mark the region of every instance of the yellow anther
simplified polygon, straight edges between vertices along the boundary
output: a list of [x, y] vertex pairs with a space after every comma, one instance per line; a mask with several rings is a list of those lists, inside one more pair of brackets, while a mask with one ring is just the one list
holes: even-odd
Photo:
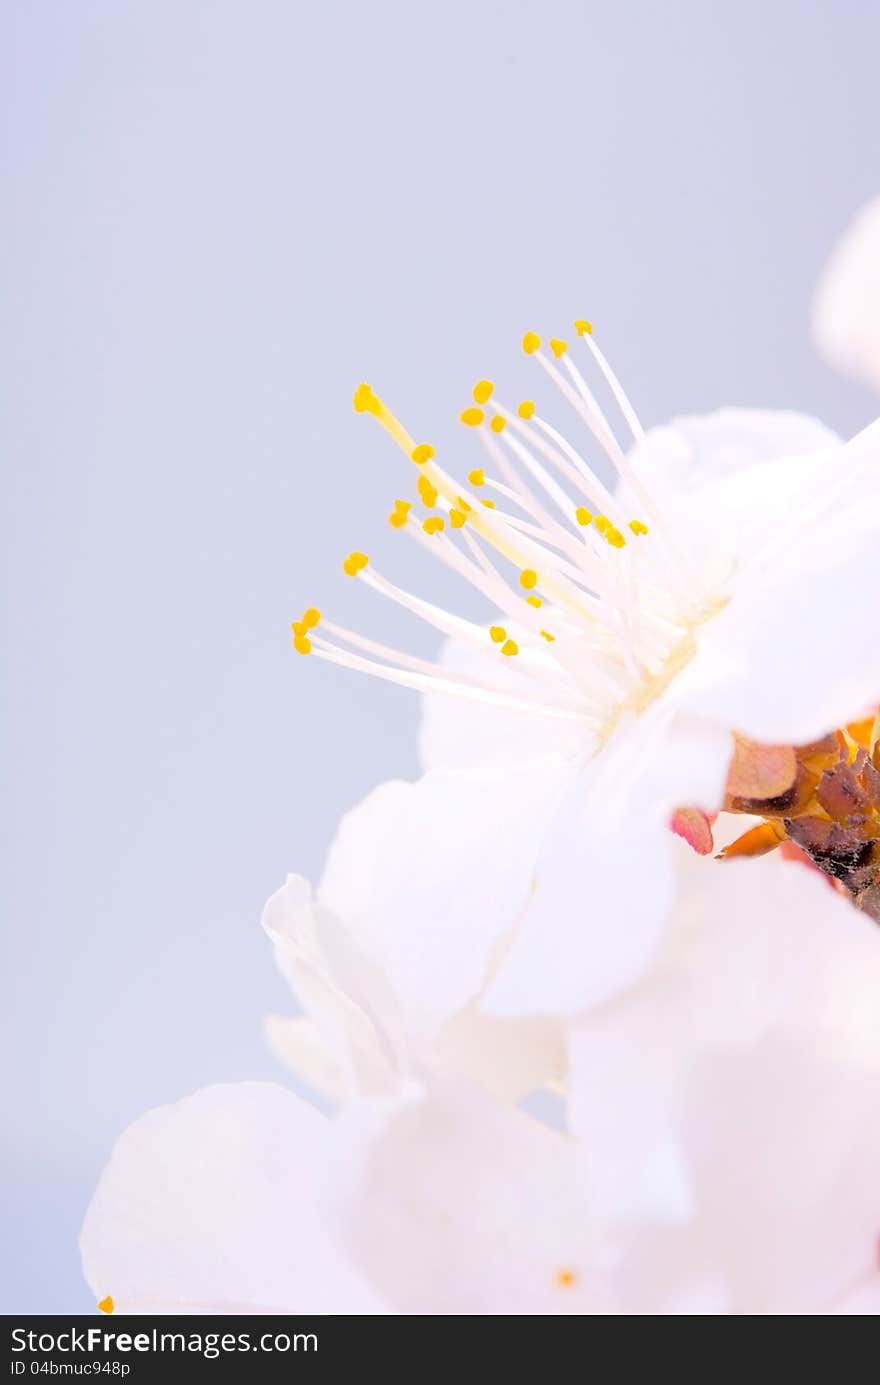
[[429, 481], [426, 475], [422, 474], [418, 476], [417, 487], [418, 492], [426, 508], [433, 508], [436, 504], [438, 496], [437, 488]]
[[547, 631], [542, 629], [539, 633], [549, 642], [554, 642], [556, 637]]
[[501, 433], [506, 425], [506, 420], [500, 415], [495, 415], [490, 422], [490, 429], [497, 434]]
[[296, 621], [291, 623], [291, 628], [294, 636], [305, 636], [308, 628], [303, 621]]
[[485, 499], [480, 502], [486, 508], [494, 510], [496, 507], [494, 501], [490, 499]]
[[585, 527], [591, 523], [593, 517], [591, 512], [584, 506], [578, 506], [575, 512], [578, 524]]
[[449, 520], [452, 528], [457, 529], [463, 527], [466, 522], [467, 518], [466, 514], [457, 509], [453, 508], [449, 512]]
[[366, 554], [358, 552], [352, 552], [344, 561], [342, 565], [344, 573], [350, 576], [355, 576], [364, 568], [368, 565], [369, 560]]
[[472, 427], [476, 427], [483, 423], [485, 415], [482, 409], [475, 407], [468, 407], [460, 414], [460, 421], [467, 426]]
[[430, 444], [423, 443], [418, 445], [412, 450], [411, 459], [416, 465], [422, 465], [433, 458], [435, 454], [434, 448]]
[[296, 634], [293, 641], [295, 651], [301, 655], [308, 655], [311, 651], [312, 646], [310, 640], [304, 635]]
[[501, 647], [501, 654], [508, 656], [512, 656], [518, 654], [518, 645], [512, 639], [508, 639]]
[[316, 608], [309, 608], [303, 613], [302, 622], [309, 630], [315, 628], [319, 623], [321, 619], [321, 612]]
[[540, 608], [543, 604], [541, 598], [533, 594], [526, 597], [527, 604], [536, 609]]
[[554, 355], [557, 359], [564, 355], [567, 350], [567, 344], [565, 341], [558, 339], [550, 339], [549, 344]]
[[605, 530], [603, 536], [608, 544], [613, 547], [619, 549], [625, 546], [626, 542], [625, 538], [613, 524], [609, 524]]
[[595, 527], [600, 534], [604, 536], [609, 528], [611, 527], [611, 523], [605, 515], [597, 515], [594, 521]]
[[434, 535], [443, 531], [445, 527], [445, 522], [440, 516], [431, 516], [424, 520], [422, 527], [425, 532], [430, 535]]
[[647, 535], [649, 531], [647, 526], [642, 522], [638, 520], [633, 520], [629, 522], [629, 527], [635, 535]]
[[367, 383], [362, 383], [357, 388], [354, 394], [353, 401], [355, 412], [369, 412], [375, 415], [379, 414], [381, 406], [378, 398]]
[[484, 485], [485, 481], [485, 475], [483, 469], [474, 469], [469, 473], [468, 477], [469, 483], [475, 487], [480, 487]]
[[481, 405], [486, 403], [491, 396], [494, 390], [494, 386], [493, 382], [484, 379], [477, 382], [472, 391], [473, 398], [477, 404]]
[[528, 590], [532, 589], [537, 585], [538, 577], [535, 571], [531, 569], [526, 569], [520, 573], [520, 582], [521, 586]]
[[412, 506], [410, 502], [399, 499], [394, 500], [394, 510], [387, 516], [392, 527], [399, 529], [405, 527]]
[[525, 354], [531, 355], [541, 347], [541, 339], [536, 333], [529, 331], [524, 334], [522, 341], [522, 348]]
[[112, 1296], [108, 1295], [96, 1303], [99, 1310], [106, 1314], [111, 1314], [114, 1312], [115, 1306]]
[[592, 335], [593, 331], [593, 328], [591, 323], [585, 320], [576, 320], [573, 325], [579, 336]]
[[558, 1287], [565, 1289], [571, 1288], [575, 1285], [577, 1278], [575, 1271], [569, 1268], [560, 1268], [556, 1273], [555, 1278], [555, 1282]]
[[531, 419], [535, 412], [535, 405], [533, 401], [525, 400], [518, 405], [517, 412], [519, 417], [525, 420]]
[[497, 626], [492, 626], [489, 631], [490, 637], [492, 641], [499, 644], [505, 641], [507, 637], [507, 632], [503, 627]]
[[457, 498], [457, 504], [460, 510], [467, 514], [472, 512], [472, 508], [466, 500], [459, 495]]

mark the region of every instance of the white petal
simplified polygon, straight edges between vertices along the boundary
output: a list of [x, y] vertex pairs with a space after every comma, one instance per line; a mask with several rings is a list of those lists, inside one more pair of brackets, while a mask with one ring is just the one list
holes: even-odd
[[152, 1110], [133, 1123], [119, 1139], [86, 1214], [80, 1238], [85, 1273], [97, 1299], [111, 1295], [123, 1313], [371, 1313], [385, 1310], [334, 1242], [318, 1205], [319, 1179], [326, 1152], [327, 1124], [315, 1110], [279, 1086], [259, 1083], [208, 1087], [173, 1105]]
[[502, 1101], [513, 1103], [549, 1083], [561, 1083], [567, 1074], [568, 1060], [565, 1026], [559, 1017], [542, 1015], [519, 1018], [498, 1017], [482, 1013], [473, 1002], [452, 1020], [439, 1035], [434, 1053], [436, 1068], [445, 1073], [469, 1078]]
[[698, 655], [677, 679], [675, 694], [681, 708], [736, 729], [754, 739], [774, 743], [805, 743], [860, 715], [877, 700], [880, 683], [880, 641], [872, 637], [864, 593], [872, 591], [876, 572], [877, 537], [873, 532], [852, 533], [848, 541], [814, 554], [810, 568], [795, 574], [768, 574], [762, 584], [740, 592], [702, 631]]
[[[375, 1094], [393, 1089], [404, 1046], [397, 997], [378, 967], [366, 956], [334, 913], [313, 901], [310, 884], [301, 877], [292, 875], [265, 905], [262, 923], [275, 945], [275, 955], [298, 1000], [310, 1015], [327, 1051], [327, 1059], [342, 1076], [348, 1090]], [[313, 1059], [303, 1053], [301, 1043], [299, 1057], [311, 1068]], [[304, 1068], [301, 1075], [309, 1082], [314, 1074]]]
[[608, 1313], [611, 1309], [599, 1245], [574, 1142], [516, 1110], [498, 1106], [467, 1085], [440, 1086], [384, 1111], [352, 1108], [340, 1121], [339, 1224], [353, 1259], [395, 1308], [408, 1314], [559, 1314]]
[[730, 749], [729, 735], [702, 724], [676, 719], [664, 701], [643, 717], [620, 723], [601, 752], [580, 772], [550, 824], [538, 863], [533, 897], [503, 967], [487, 993], [485, 1008], [493, 1014], [573, 1013], [601, 1003], [635, 982], [655, 957], [675, 895], [674, 840], [668, 825], [671, 809], [683, 802], [714, 809], [720, 801]]
[[571, 770], [563, 761], [549, 757], [539, 762], [512, 765], [508, 770], [431, 771], [415, 784], [383, 786], [343, 820], [318, 893], [322, 904], [343, 919], [360, 947], [380, 966], [402, 1000], [409, 1036], [430, 1037], [481, 991], [496, 953], [528, 900], [541, 836]]
[[[418, 748], [420, 761], [424, 768], [465, 768], [478, 765], [506, 766], [514, 759], [537, 758], [546, 754], [575, 755], [583, 749], [584, 732], [579, 723], [500, 708], [496, 709], [448, 695], [429, 693], [423, 696]], [[443, 647], [439, 662], [451, 671], [488, 678], [500, 688], [530, 700], [540, 700], [539, 684], [524, 680], [518, 660], [503, 660], [494, 646], [482, 652], [457, 640], [447, 640]], [[532, 665], [554, 667], [551, 660], [541, 660], [541, 651], [530, 651]]]
[[876, 198], [860, 211], [832, 252], [816, 291], [813, 307], [813, 332], [817, 346], [831, 365], [880, 389], [880, 198]]
[[839, 444], [840, 438], [817, 419], [794, 411], [724, 408], [709, 414], [676, 417], [667, 425], [651, 429], [630, 453], [630, 461], [646, 485], [659, 486], [677, 497], [699, 493], [746, 468], [778, 459], [825, 451]]

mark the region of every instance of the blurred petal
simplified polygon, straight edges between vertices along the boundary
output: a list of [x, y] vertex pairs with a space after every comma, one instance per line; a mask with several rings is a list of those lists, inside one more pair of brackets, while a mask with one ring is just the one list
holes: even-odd
[[437, 1086], [383, 1111], [353, 1107], [339, 1122], [339, 1226], [353, 1259], [395, 1309], [408, 1314], [591, 1314], [612, 1312], [596, 1233], [574, 1142], [518, 1111], [497, 1106], [468, 1085]]
[[369, 1313], [385, 1311], [333, 1241], [318, 1206], [319, 1180], [326, 1155], [327, 1123], [315, 1110], [279, 1086], [259, 1083], [208, 1087], [175, 1104], [150, 1111], [133, 1123], [119, 1139], [87, 1211], [81, 1235], [84, 1270], [97, 1300], [110, 1293], [120, 1313]]
[[880, 390], [880, 198], [876, 198], [858, 213], [834, 249], [819, 281], [813, 305], [813, 332], [817, 347], [830, 364]]
[[549, 757], [539, 762], [512, 763], [507, 770], [431, 771], [415, 784], [383, 786], [344, 819], [329, 856], [319, 895], [322, 904], [344, 920], [350, 933], [388, 978], [404, 1006], [408, 1032], [413, 1036], [431, 1036], [482, 990], [496, 953], [528, 900], [541, 838], [571, 771], [562, 760]]

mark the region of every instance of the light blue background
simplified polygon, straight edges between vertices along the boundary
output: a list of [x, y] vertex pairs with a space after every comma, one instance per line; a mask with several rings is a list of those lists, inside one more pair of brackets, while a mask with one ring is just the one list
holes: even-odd
[[341, 576], [339, 559], [362, 546], [391, 574], [456, 598], [383, 523], [389, 500], [413, 479], [382, 435], [350, 410], [352, 386], [365, 377], [394, 402], [416, 432], [475, 461], [454, 420], [476, 376], [507, 379], [509, 394], [534, 393], [534, 376], [516, 348], [523, 329], [565, 333], [573, 316], [590, 316], [647, 422], [728, 402], [803, 407], [847, 432], [869, 420], [872, 399], [832, 376], [813, 355], [806, 333], [810, 292], [829, 245], [854, 210], [878, 189], [877, 8], [860, 0], [651, 3], [273, 3], [269, 0], [5, 0], [0, 45], [4, 137], [2, 453], [6, 478], [5, 751], [12, 787], [4, 802], [6, 1141], [3, 1184], [11, 1209], [2, 1310], [89, 1311], [92, 1299], [80, 1276], [75, 1234], [114, 1136], [136, 1114], [212, 1080], [281, 1075], [261, 1041], [261, 1014], [288, 1004], [258, 925], [259, 909], [289, 868], [316, 873], [339, 813], [383, 776], [413, 772], [414, 698], [291, 654], [288, 622], [311, 602], [356, 626], [430, 650], [433, 641]]

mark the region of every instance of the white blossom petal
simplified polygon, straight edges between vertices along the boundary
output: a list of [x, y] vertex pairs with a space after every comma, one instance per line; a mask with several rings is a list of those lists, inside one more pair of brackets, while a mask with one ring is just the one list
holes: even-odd
[[574, 1142], [518, 1111], [497, 1105], [469, 1085], [438, 1085], [387, 1108], [351, 1108], [339, 1122], [340, 1160], [337, 1215], [345, 1245], [366, 1276], [398, 1311], [410, 1314], [585, 1314], [613, 1312], [601, 1244], [590, 1210]]
[[326, 1155], [327, 1123], [315, 1110], [284, 1089], [269, 1083], [210, 1086], [179, 1102], [147, 1112], [123, 1133], [101, 1178], [85, 1218], [80, 1240], [85, 1274], [97, 1299], [112, 1295], [118, 1311], [125, 1313], [241, 1314], [254, 1313], [370, 1313], [387, 1311], [337, 1247], [319, 1208], [320, 1177]]
[[833, 250], [816, 289], [813, 307], [813, 334], [818, 348], [830, 364], [880, 390], [880, 198], [875, 198], [859, 212]]

